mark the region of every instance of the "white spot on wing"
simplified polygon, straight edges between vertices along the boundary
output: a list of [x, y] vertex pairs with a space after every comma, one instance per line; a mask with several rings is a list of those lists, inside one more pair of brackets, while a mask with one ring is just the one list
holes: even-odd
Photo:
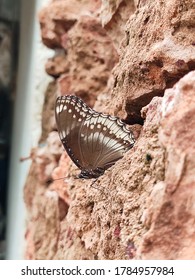
[[81, 116], [86, 117], [86, 114], [83, 112], [81, 112]]
[[59, 108], [59, 112], [61, 112], [64, 106], [63, 104], [60, 104]]
[[66, 135], [66, 132], [63, 128], [62, 133], [63, 137], [67, 136]]
[[56, 113], [59, 114], [60, 112], [60, 107], [58, 105], [56, 108]]

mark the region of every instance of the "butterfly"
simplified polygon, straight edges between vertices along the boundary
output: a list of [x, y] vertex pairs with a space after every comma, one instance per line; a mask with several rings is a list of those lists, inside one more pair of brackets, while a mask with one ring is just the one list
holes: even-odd
[[114, 117], [107, 114], [99, 113], [89, 107], [78, 97], [71, 95], [64, 96], [57, 97], [55, 108], [55, 115], [58, 132], [62, 143], [66, 151], [74, 163], [81, 171], [78, 177], [87, 179], [96, 178], [104, 174], [105, 170], [112, 166], [118, 160], [123, 157], [124, 153], [134, 146], [135, 140], [132, 132], [127, 128], [125, 123], [121, 121], [118, 117]]

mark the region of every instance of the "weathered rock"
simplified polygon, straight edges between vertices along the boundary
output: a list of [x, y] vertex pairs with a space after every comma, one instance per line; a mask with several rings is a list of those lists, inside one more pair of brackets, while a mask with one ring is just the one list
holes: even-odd
[[42, 39], [45, 45], [51, 48], [61, 48], [62, 44], [61, 37], [68, 32], [71, 28], [77, 21], [81, 15], [93, 15], [96, 11], [100, 5], [100, 1], [98, 0], [89, 1], [83, 0], [82, 1], [78, 0], [71, 0], [73, 1], [65, 0], [60, 1], [53, 1], [47, 6], [40, 11], [39, 15], [39, 19], [41, 27]]
[[126, 22], [135, 11], [135, 1], [131, 0], [102, 0], [102, 3], [101, 12], [100, 16], [102, 20], [102, 24], [107, 31], [108, 33], [111, 37], [115, 47], [118, 53], [121, 53], [121, 43], [125, 36]]
[[26, 255], [27, 258], [34, 259], [53, 259], [55, 255], [58, 242], [58, 237], [60, 229], [60, 216], [59, 199], [57, 193], [49, 190], [46, 191], [44, 187], [39, 186], [36, 191], [33, 201], [33, 205], [31, 209], [31, 215], [32, 219], [28, 226], [26, 236], [28, 243], [28, 249]]
[[90, 250], [99, 259], [128, 259], [134, 257], [143, 235], [147, 230], [142, 223], [142, 215], [146, 206], [145, 202], [155, 183], [164, 180], [164, 151], [159, 142], [157, 133], [159, 125], [159, 117], [156, 113], [156, 109], [161, 101], [156, 100], [148, 107], [147, 118], [140, 136], [135, 146], [120, 160], [111, 168], [105, 172], [105, 175], [99, 178], [95, 185], [96, 190], [90, 187], [92, 181], [84, 184], [81, 182], [75, 183], [77, 187], [71, 190], [73, 199], [67, 215], [67, 219], [74, 227], [77, 233], [85, 243], [86, 248]]
[[66, 46], [68, 51], [67, 59], [69, 67], [69, 72], [61, 76], [58, 81], [61, 94], [73, 93], [80, 97], [92, 107], [98, 95], [106, 88], [109, 75], [110, 77], [110, 72], [117, 61], [118, 57], [113, 47], [113, 45], [110, 39], [106, 34], [105, 30], [101, 26], [99, 20], [90, 16], [81, 16], [79, 20], [75, 24], [67, 34], [67, 42]]
[[[65, 183], [61, 180], [55, 180], [69, 175], [67, 171], [71, 170], [72, 166], [68, 157], [64, 155], [60, 159], [63, 149], [57, 133], [54, 117], [54, 108], [56, 96], [60, 94], [76, 94], [85, 100], [89, 105], [93, 106], [98, 94], [104, 92], [107, 87], [107, 80], [109, 79], [111, 70], [117, 61], [118, 56], [113, 46], [112, 42], [101, 25], [97, 16], [100, 5], [100, 1], [78, 1], [53, 1], [41, 11], [39, 15], [43, 42], [51, 48], [57, 48], [55, 56], [49, 60], [45, 67], [48, 74], [54, 77], [55, 81], [48, 86], [45, 96], [42, 119], [42, 134], [39, 143], [39, 147], [33, 149], [31, 153], [32, 163], [25, 187], [24, 193], [25, 199], [29, 214], [28, 220], [29, 222], [26, 237], [28, 243], [26, 257], [32, 259], [40, 259], [47, 254], [46, 259], [51, 258], [93, 258], [93, 255], [87, 250], [75, 231], [71, 229], [72, 225], [68, 223], [65, 217], [72, 199], [70, 196], [69, 187], [71, 184], [71, 179]], [[49, 226], [52, 227], [50, 235], [46, 241], [41, 240], [41, 235], [45, 236], [46, 230], [49, 231]], [[47, 203], [49, 207], [54, 208], [49, 210], [51, 222], [47, 221], [47, 213], [48, 209], [41, 204]], [[64, 239], [69, 238], [69, 231], [73, 232], [74, 237], [71, 245]], [[60, 246], [57, 242], [56, 236], [67, 232], [68, 234], [60, 237]], [[47, 194], [51, 192], [51, 201], [49, 203]], [[51, 173], [55, 181], [52, 183]], [[57, 197], [54, 204], [53, 196]], [[80, 248], [80, 253], [74, 248]], [[63, 242], [68, 244], [63, 246]], [[49, 242], [52, 246], [47, 246]], [[75, 170], [73, 167], [73, 174]], [[48, 251], [46, 254], [46, 247]]]
[[194, 112], [194, 87], [195, 71], [186, 76], [171, 90], [167, 90], [163, 98], [157, 97], [141, 112], [146, 118], [141, 134], [134, 148], [127, 153], [123, 159], [119, 161], [102, 176], [95, 185], [96, 189], [90, 188], [91, 182], [86, 182], [84, 186], [82, 182], [72, 182], [69, 187], [77, 185], [70, 190], [72, 199], [67, 216], [69, 224], [74, 225], [73, 229], [85, 244], [86, 249], [90, 250], [97, 259], [126, 259], [130, 258], [155, 259], [179, 259], [194, 258], [194, 249], [193, 245], [194, 237], [193, 223], [195, 219], [193, 205], [193, 187], [195, 183], [193, 174], [194, 166], [194, 136], [193, 129], [195, 125]]
[[[99, 1], [62, 1], [54, 1], [40, 13], [43, 41], [49, 47], [62, 49], [63, 55], [58, 53], [47, 65], [47, 72], [57, 79], [58, 94], [72, 93], [79, 96], [92, 106], [97, 97], [96, 110], [117, 115], [127, 121], [136, 137], [135, 146], [120, 160], [92, 185], [93, 180], [79, 180], [74, 178], [79, 172], [66, 153], [62, 151], [62, 147], [55, 129], [54, 118], [45, 115], [44, 122], [48, 121], [51, 125], [44, 125], [42, 140], [46, 143], [45, 147], [39, 147], [32, 152], [33, 162], [25, 189], [25, 200], [29, 213], [28, 231], [26, 235], [28, 247], [26, 257], [32, 259], [194, 259], [194, 211], [193, 207], [194, 185], [194, 128], [195, 124], [194, 111], [194, 88], [195, 72], [184, 75], [194, 69], [195, 56], [193, 32], [194, 22], [192, 4], [190, 0], [181, 3], [175, 0], [164, 1], [103, 1], [101, 15], [102, 21], [110, 37], [106, 33], [99, 23], [98, 15]], [[53, 108], [53, 101], [45, 103], [45, 110]], [[119, 62], [114, 69], [114, 80], [111, 71], [118, 58], [116, 51], [119, 55]], [[52, 174], [54, 181], [49, 183]], [[64, 176], [65, 180], [56, 180]], [[112, 94], [105, 94], [106, 89]]]
[[47, 73], [55, 78], [57, 78], [61, 75], [69, 72], [70, 65], [68, 61], [67, 60], [67, 55], [64, 51], [64, 50], [60, 52], [58, 51], [54, 57], [50, 58], [46, 64], [46, 71]]
[[54, 113], [53, 115], [55, 103], [56, 97], [55, 98], [56, 86], [56, 82], [54, 81], [49, 84], [45, 93], [44, 101], [43, 105], [42, 114], [42, 133], [40, 138], [39, 143], [43, 143], [46, 141], [49, 134], [51, 132], [56, 128], [56, 126], [54, 118]]
[[142, 244], [140, 248], [141, 257], [144, 259], [195, 259], [195, 232], [194, 228], [195, 216], [194, 206], [195, 192], [195, 179], [194, 175], [195, 165], [195, 101], [194, 97], [195, 93], [195, 71], [188, 74], [182, 79], [171, 89], [165, 91], [165, 95], [162, 100], [162, 105], [159, 107], [161, 116], [161, 124], [159, 132], [159, 139], [165, 150], [166, 157], [165, 160], [165, 180], [154, 186], [148, 201], [147, 210], [147, 218], [145, 222], [150, 228], [146, 235], [144, 236]]
[[123, 118], [127, 118], [130, 123], [142, 122], [140, 114], [141, 108], [149, 103], [154, 96], [162, 96], [165, 89], [170, 87], [187, 73], [195, 68], [194, 27], [195, 29], [194, 12], [192, 1], [186, 1], [181, 3], [176, 0], [167, 1], [140, 1], [139, 7], [126, 23], [126, 38], [123, 42], [122, 48], [120, 56], [120, 61], [114, 71], [115, 83], [110, 100], [110, 112], [117, 114]]

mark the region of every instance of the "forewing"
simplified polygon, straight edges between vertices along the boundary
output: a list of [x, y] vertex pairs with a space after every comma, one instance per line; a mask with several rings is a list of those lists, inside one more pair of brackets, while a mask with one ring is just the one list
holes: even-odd
[[56, 102], [55, 113], [57, 126], [60, 138], [64, 147], [71, 158], [76, 165], [81, 169], [83, 168], [84, 164], [79, 142], [80, 138], [80, 129], [84, 120], [83, 119], [80, 113], [80, 108], [77, 104], [77, 98], [73, 96], [62, 96], [57, 98]]

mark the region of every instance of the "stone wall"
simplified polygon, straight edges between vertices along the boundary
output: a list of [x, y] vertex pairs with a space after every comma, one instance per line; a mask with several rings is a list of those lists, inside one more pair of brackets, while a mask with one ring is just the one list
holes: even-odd
[[[195, 219], [194, 201], [195, 191], [195, 143], [195, 108], [195, 44], [194, 37], [195, 25], [193, 13], [192, 1], [171, 0], [167, 1], [129, 1], [125, 0], [113, 1], [62, 0], [52, 2], [45, 8], [40, 11], [39, 18], [43, 41], [46, 46], [56, 50], [56, 55], [47, 62], [46, 72], [54, 78], [45, 94], [42, 122], [42, 134], [38, 148], [33, 149], [31, 155], [32, 163], [24, 191], [25, 204], [28, 210], [26, 238], [27, 242], [26, 259], [194, 259], [195, 237], [194, 223]], [[90, 106], [94, 106], [96, 110], [118, 116], [127, 122], [133, 131], [136, 139], [136, 145], [129, 151], [91, 187], [92, 180], [80, 180], [73, 178], [78, 171], [63, 149], [57, 133], [54, 117], [54, 107], [56, 96], [65, 94], [74, 94], [80, 97]], [[62, 177], [67, 177], [63, 180], [51, 181]]]

